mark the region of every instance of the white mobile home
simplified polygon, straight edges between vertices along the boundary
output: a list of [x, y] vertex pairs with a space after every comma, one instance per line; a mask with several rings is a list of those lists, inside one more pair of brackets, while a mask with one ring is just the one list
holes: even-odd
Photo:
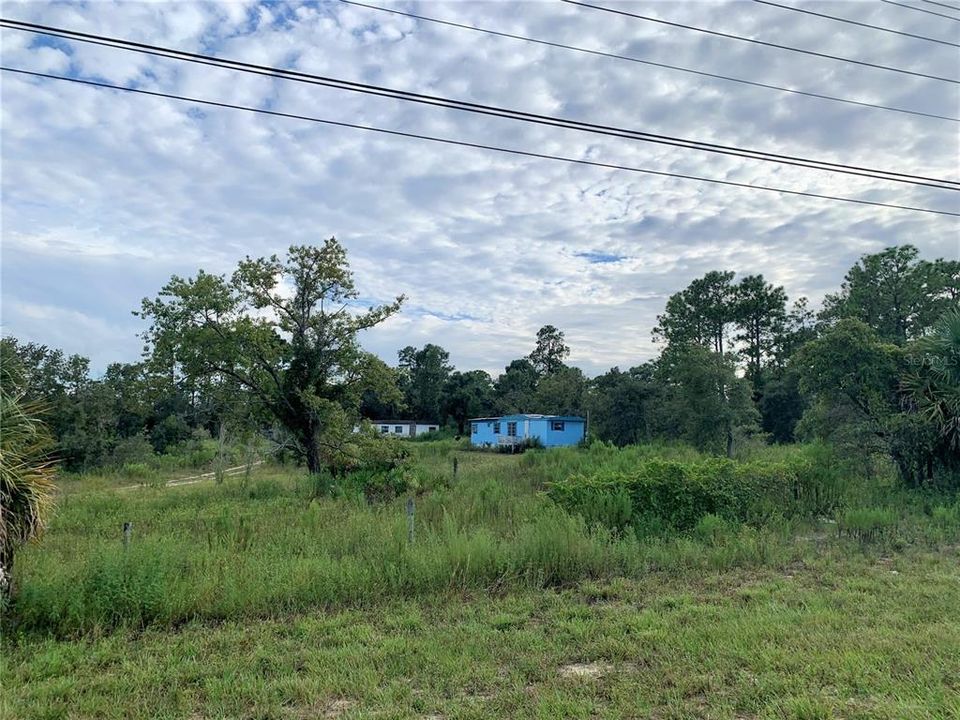
[[385, 419], [383, 420], [370, 420], [373, 426], [380, 434], [404, 438], [411, 438], [429, 432], [436, 432], [439, 428], [439, 424], [420, 421], [406, 420]]

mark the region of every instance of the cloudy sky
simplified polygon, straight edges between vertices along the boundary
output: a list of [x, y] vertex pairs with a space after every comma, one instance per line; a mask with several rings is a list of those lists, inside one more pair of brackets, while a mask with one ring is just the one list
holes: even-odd
[[[760, 274], [817, 304], [861, 254], [910, 241], [927, 257], [960, 257], [960, 224], [955, 218], [860, 206], [487, 152], [2, 73], [2, 332], [90, 356], [98, 371], [111, 361], [138, 359], [142, 324], [130, 313], [174, 273], [229, 272], [240, 257], [265, 255], [334, 235], [346, 245], [363, 297], [383, 301], [402, 293], [410, 299], [401, 314], [363, 338], [365, 345], [393, 363], [398, 347], [434, 342], [447, 347], [457, 367], [497, 370], [530, 350], [537, 327], [550, 322], [566, 331], [574, 363], [590, 374], [655, 356], [650, 331], [668, 296], [711, 268]], [[831, 161], [957, 179], [960, 123], [805, 97], [449, 27], [334, 1], [284, 4], [159, 2], [3, 3], [4, 17], [527, 111]], [[659, 170], [956, 211], [956, 194], [488, 118], [2, 30], [3, 65], [336, 120]], [[830, 95], [960, 118], [960, 86], [752, 45], [548, 0], [543, 2], [404, 2], [388, 7], [460, 23]], [[960, 77], [958, 49], [749, 2], [599, 3], [633, 12], [934, 75]], [[814, 2], [803, 8], [960, 43], [960, 22], [879, 2]]]

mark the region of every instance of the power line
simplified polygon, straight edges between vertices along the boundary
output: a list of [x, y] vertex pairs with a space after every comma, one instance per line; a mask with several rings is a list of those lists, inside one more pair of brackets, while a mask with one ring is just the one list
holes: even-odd
[[881, 0], [881, 2], [924, 13], [960, 22], [960, 18], [932, 11], [892, 0]]
[[953, 5], [948, 3], [938, 2], [934, 0], [922, 0], [922, 1], [932, 5], [935, 5], [951, 9], [960, 11], [960, 6]]
[[338, 0], [342, 3], [438, 24], [516, 40], [608, 58], [626, 61], [693, 74], [700, 76], [836, 102], [845, 103], [857, 106], [955, 122], [960, 122], [959, 118], [886, 105], [833, 96], [754, 81], [635, 57], [514, 34], [441, 19], [352, 0]]
[[648, 16], [641, 15], [627, 11], [593, 4], [576, 0], [560, 0], [569, 4], [631, 17], [642, 20], [685, 29], [716, 36], [783, 50], [829, 59], [892, 72], [955, 84], [960, 84], [960, 79], [949, 78], [891, 66], [882, 65], [860, 60], [783, 45], [737, 35], [679, 23]]
[[423, 94], [296, 71], [270, 67], [91, 34], [11, 20], [0, 19], [0, 25], [30, 32], [55, 36], [92, 44], [253, 74], [289, 80], [376, 96], [554, 127], [730, 156], [922, 186], [946, 190], [960, 191], [960, 181], [935, 178], [767, 152], [573, 120]]
[[953, 42], [898, 30], [822, 13], [810, 10], [774, 2], [770, 0], [754, 0], [754, 2], [822, 18], [894, 34], [911, 38], [954, 47], [960, 48], [960, 44]]
[[175, 100], [202, 105], [239, 110], [253, 113], [306, 121], [333, 126], [362, 130], [381, 134], [491, 151], [539, 159], [545, 159], [614, 170], [618, 170], [708, 183], [834, 201], [954, 217], [960, 217], [960, 212], [909, 206], [801, 191], [657, 170], [529, 151], [381, 128], [265, 109], [117, 85], [96, 81], [32, 71], [0, 65], [0, 70], [24, 75]]

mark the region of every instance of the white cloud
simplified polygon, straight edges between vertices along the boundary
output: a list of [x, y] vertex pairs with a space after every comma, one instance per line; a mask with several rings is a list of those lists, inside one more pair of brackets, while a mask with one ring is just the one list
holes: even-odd
[[[648, 335], [667, 296], [711, 268], [758, 273], [815, 302], [835, 288], [859, 254], [910, 241], [927, 256], [960, 256], [957, 221], [939, 218], [499, 154], [4, 74], [2, 107], [3, 331], [92, 355], [95, 367], [139, 356], [138, 322], [128, 314], [174, 273], [227, 272], [241, 256], [282, 252], [286, 246], [336, 236], [346, 244], [363, 296], [384, 300], [404, 292], [410, 299], [407, 311], [365, 337], [367, 345], [392, 362], [399, 346], [436, 342], [448, 348], [459, 367], [495, 370], [530, 350], [538, 325], [550, 322], [566, 330], [575, 362], [589, 372], [641, 362], [657, 353]], [[337, 3], [258, 6], [252, 3], [97, 3], [83, 4], [6, 3], [9, 17], [416, 91], [721, 143], [930, 175], [955, 176], [960, 147], [956, 124], [812, 99], [474, 33]], [[661, 170], [932, 207], [958, 207], [946, 193], [510, 122], [71, 43], [30, 41], [24, 33], [3, 30], [3, 64], [44, 72], [65, 72], [171, 92], [338, 120]], [[502, 5], [483, 2], [438, 2], [395, 6], [464, 23], [830, 94], [954, 115], [960, 102], [959, 87], [779, 52], [556, 3], [521, 3], [505, 14]], [[766, 7], [711, 3], [632, 3], [635, 11], [803, 47], [946, 75], [957, 73], [951, 49]], [[943, 38], [960, 33], [913, 13], [874, 3], [815, 3], [821, 11]], [[590, 264], [581, 253], [621, 255], [621, 262]], [[42, 319], [28, 308], [53, 308]]]

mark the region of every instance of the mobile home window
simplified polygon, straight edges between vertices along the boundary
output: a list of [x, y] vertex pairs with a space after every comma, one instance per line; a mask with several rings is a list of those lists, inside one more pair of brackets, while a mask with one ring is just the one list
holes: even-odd
[[380, 427], [381, 433], [387, 433], [389, 432], [389, 428], [387, 425], [383, 425]]
[[493, 433], [496, 434], [500, 434], [500, 422], [494, 422], [493, 425]]
[[437, 431], [437, 427], [435, 426], [429, 426], [428, 428], [428, 432], [433, 432]]
[[564, 431], [565, 425], [564, 421], [552, 421], [552, 431]]
[[471, 427], [471, 433], [473, 434], [477, 434], [478, 432], [478, 425], [477, 423], [473, 423]]
[[517, 434], [517, 422], [507, 422], [507, 435], [514, 438]]
[[394, 432], [397, 434], [402, 434], [403, 432], [403, 427], [401, 426], [395, 426], [395, 428]]

